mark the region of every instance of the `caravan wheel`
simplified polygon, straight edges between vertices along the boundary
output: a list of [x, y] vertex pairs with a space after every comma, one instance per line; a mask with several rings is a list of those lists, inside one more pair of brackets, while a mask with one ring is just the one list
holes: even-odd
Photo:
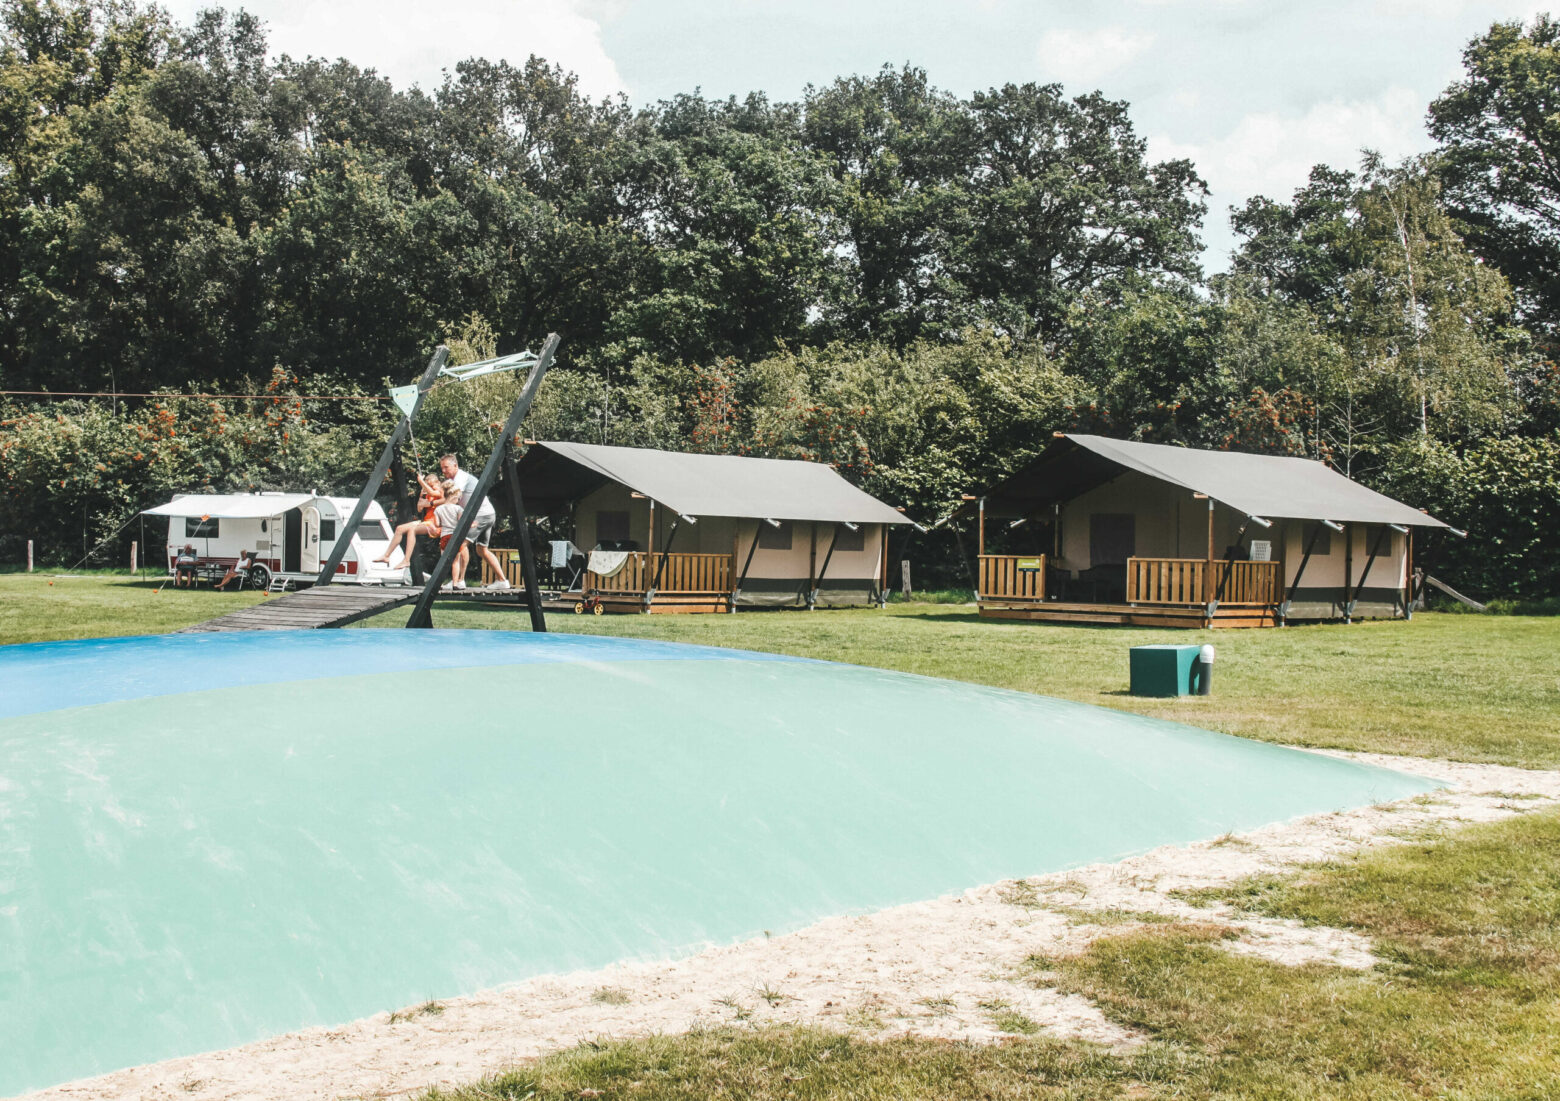
[[252, 588], [260, 590], [268, 590], [272, 579], [271, 569], [263, 565], [258, 564], [251, 567], [248, 573], [249, 584]]

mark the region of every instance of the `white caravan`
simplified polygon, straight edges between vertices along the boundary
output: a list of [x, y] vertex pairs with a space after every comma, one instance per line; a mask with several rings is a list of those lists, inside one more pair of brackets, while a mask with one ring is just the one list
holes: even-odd
[[146, 515], [168, 517], [167, 557], [169, 574], [173, 573], [180, 550], [189, 544], [202, 562], [227, 567], [235, 563], [241, 551], [248, 551], [255, 561], [249, 580], [255, 587], [268, 588], [273, 580], [313, 583], [339, 537], [351, 540], [336, 573], [335, 581], [364, 584], [400, 583], [404, 571], [371, 561], [385, 553], [392, 531], [381, 504], [372, 501], [356, 532], [339, 531], [356, 504], [355, 499], [296, 493], [255, 493], [251, 494], [181, 494], [168, 503], [145, 511]]

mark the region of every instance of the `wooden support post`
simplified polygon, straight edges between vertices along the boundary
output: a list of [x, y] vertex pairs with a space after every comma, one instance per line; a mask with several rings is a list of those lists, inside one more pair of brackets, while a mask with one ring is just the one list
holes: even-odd
[[1206, 608], [1206, 626], [1211, 627], [1216, 606], [1216, 599], [1214, 587], [1215, 558], [1214, 549], [1215, 501], [1208, 496], [1207, 540], [1204, 585], [1204, 600]]
[[808, 611], [813, 610], [813, 578], [817, 571], [817, 520], [808, 522], [807, 531], [808, 544], [807, 551], [807, 589], [808, 593], [807, 606]]
[[904, 598], [908, 603], [912, 594], [912, 588], [911, 565], [909, 559], [901, 559], [901, 574], [902, 590]]
[[728, 575], [728, 612], [735, 613], [735, 589], [737, 582], [738, 570], [737, 561], [740, 550], [740, 519], [733, 517], [733, 540]]
[[985, 508], [986, 500], [984, 496], [978, 499], [978, 539], [977, 544], [978, 548], [977, 557], [985, 556]]
[[130, 545], [129, 564], [129, 569], [132, 574], [137, 572], [138, 550], [138, 541], [132, 541]]
[[557, 333], [549, 334], [540, 354], [511, 410], [501, 435], [495, 443], [476, 485], [471, 491], [454, 530], [433, 572], [424, 586], [406, 626], [410, 628], [431, 628], [431, 607], [441, 585], [475, 520], [481, 504], [495, 480], [510, 441], [518, 434], [521, 423], [529, 411], [542, 381], [553, 360], [559, 341]]
[[532, 630], [536, 633], [545, 633], [547, 629], [543, 609], [533, 550], [530, 538], [528, 521], [519, 484], [517, 466], [513, 453], [513, 442], [510, 438], [505, 441], [504, 475], [510, 489], [510, 501], [518, 535], [522, 576], [526, 591]]
[[1413, 611], [1413, 529], [1409, 528], [1405, 535], [1405, 561], [1403, 569], [1404, 619], [1411, 620]]
[[436, 349], [419, 381], [411, 412], [402, 416], [387, 442], [376, 465], [338, 537], [330, 554], [322, 565], [315, 582], [318, 586], [329, 584], [333, 579], [358, 527], [365, 515], [369, 504], [379, 491], [402, 440], [410, 430], [412, 422], [426, 393], [438, 376], [448, 358], [449, 349], [441, 344]]
[[26, 572], [31, 573], [34, 568], [34, 544], [33, 540], [29, 539], [26, 544]]
[[879, 598], [878, 602], [880, 607], [886, 605], [887, 599], [888, 571], [888, 548], [889, 530], [886, 524], [879, 524], [880, 545], [879, 588]]
[[1345, 559], [1345, 573], [1343, 617], [1346, 624], [1352, 622], [1350, 611], [1350, 597], [1353, 587], [1353, 542], [1352, 537], [1353, 529], [1352, 525], [1344, 525]]

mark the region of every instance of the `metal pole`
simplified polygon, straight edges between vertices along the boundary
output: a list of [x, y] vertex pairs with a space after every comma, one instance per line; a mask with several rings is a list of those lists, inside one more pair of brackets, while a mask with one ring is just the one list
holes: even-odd
[[422, 591], [406, 624], [408, 628], [431, 628], [431, 606], [443, 581], [473, 524], [480, 507], [495, 479], [510, 440], [516, 435], [534, 400], [542, 380], [550, 366], [560, 340], [557, 333], [548, 336], [541, 353], [511, 411], [501, 436], [496, 441], [476, 485], [469, 495], [452, 535]]
[[678, 515], [674, 520], [668, 532], [665, 547], [661, 553], [650, 589], [646, 594], [645, 602], [647, 607], [650, 605], [659, 586], [675, 535], [682, 517]]
[[758, 545], [763, 523], [768, 522], [760, 518], [756, 523], [754, 535], [740, 575], [731, 598], [731, 607], [734, 612]]
[[[378, 493], [402, 440], [408, 431], [424, 396], [433, 383], [449, 357], [449, 349], [441, 344], [436, 349], [419, 383], [411, 412], [402, 417], [393, 431], [344, 528], [340, 530], [334, 546], [315, 581], [315, 585], [325, 585], [331, 582], [370, 503]], [[411, 550], [415, 554], [415, 544]]]
[[1324, 524], [1317, 522], [1310, 539], [1308, 541], [1299, 567], [1280, 610], [1280, 621], [1287, 621], [1290, 606], [1302, 579], [1315, 545], [1323, 529]]
[[506, 437], [505, 458], [505, 478], [510, 487], [511, 504], [519, 536], [522, 574], [527, 594], [532, 630], [537, 633], [545, 633], [547, 629], [541, 601], [541, 596], [526, 514], [523, 504], [516, 463], [513, 454], [512, 439]]
[[[1215, 606], [1222, 601], [1226, 586], [1232, 572], [1235, 559], [1232, 554], [1227, 554], [1224, 569], [1221, 576], [1214, 602]], [[1249, 522], [1242, 524], [1238, 530], [1236, 540], [1232, 546], [1237, 549], [1243, 541]]]
[[821, 584], [833, 554], [842, 524], [835, 523], [833, 529], [830, 544], [821, 568], [819, 570], [809, 597], [808, 604], [809, 611], [814, 607], [821, 589]]
[[1348, 603], [1346, 614], [1346, 622], [1352, 622], [1354, 610], [1374, 562], [1378, 556], [1383, 539], [1389, 534], [1390, 528], [1383, 525], [1376, 539], [1373, 544], [1358, 584], [1354, 587], [1352, 595]]

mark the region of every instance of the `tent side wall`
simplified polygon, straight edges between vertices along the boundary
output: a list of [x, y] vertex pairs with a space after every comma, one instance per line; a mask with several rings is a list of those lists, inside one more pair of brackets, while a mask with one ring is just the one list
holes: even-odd
[[[1208, 555], [1208, 501], [1187, 490], [1134, 471], [1125, 471], [1121, 476], [1065, 502], [1061, 511], [1061, 555], [1051, 564], [1072, 575], [1102, 564], [1096, 538], [1105, 527], [1129, 532], [1132, 556], [1201, 559]], [[1285, 594], [1300, 579], [1290, 611], [1291, 620], [1343, 618], [1351, 587], [1358, 585], [1382, 525], [1348, 524], [1342, 534], [1325, 528], [1302, 575], [1299, 571], [1306, 543], [1317, 524], [1301, 520], [1277, 520], [1269, 530], [1249, 523], [1244, 536], [1245, 546], [1255, 539], [1271, 542], [1273, 559], [1280, 560]], [[1408, 536], [1389, 530], [1357, 600], [1354, 618], [1390, 618], [1402, 615], [1408, 568]], [[1236, 510], [1214, 505], [1213, 556], [1222, 559], [1246, 518]]]
[[[664, 505], [655, 507], [652, 547], [651, 502], [618, 483], [607, 484], [582, 497], [575, 508], [574, 542], [587, 552], [604, 539], [626, 538], [642, 551], [733, 555], [733, 584], [747, 565], [738, 603], [744, 606], [803, 606], [828, 553], [835, 526], [827, 522], [783, 521], [779, 530], [759, 518], [701, 517], [694, 523], [676, 523], [677, 515]], [[845, 549], [853, 535], [841, 525], [841, 544], [835, 548], [819, 591], [819, 603], [827, 606], [868, 604], [880, 578], [884, 524], [859, 525], [860, 548]]]

